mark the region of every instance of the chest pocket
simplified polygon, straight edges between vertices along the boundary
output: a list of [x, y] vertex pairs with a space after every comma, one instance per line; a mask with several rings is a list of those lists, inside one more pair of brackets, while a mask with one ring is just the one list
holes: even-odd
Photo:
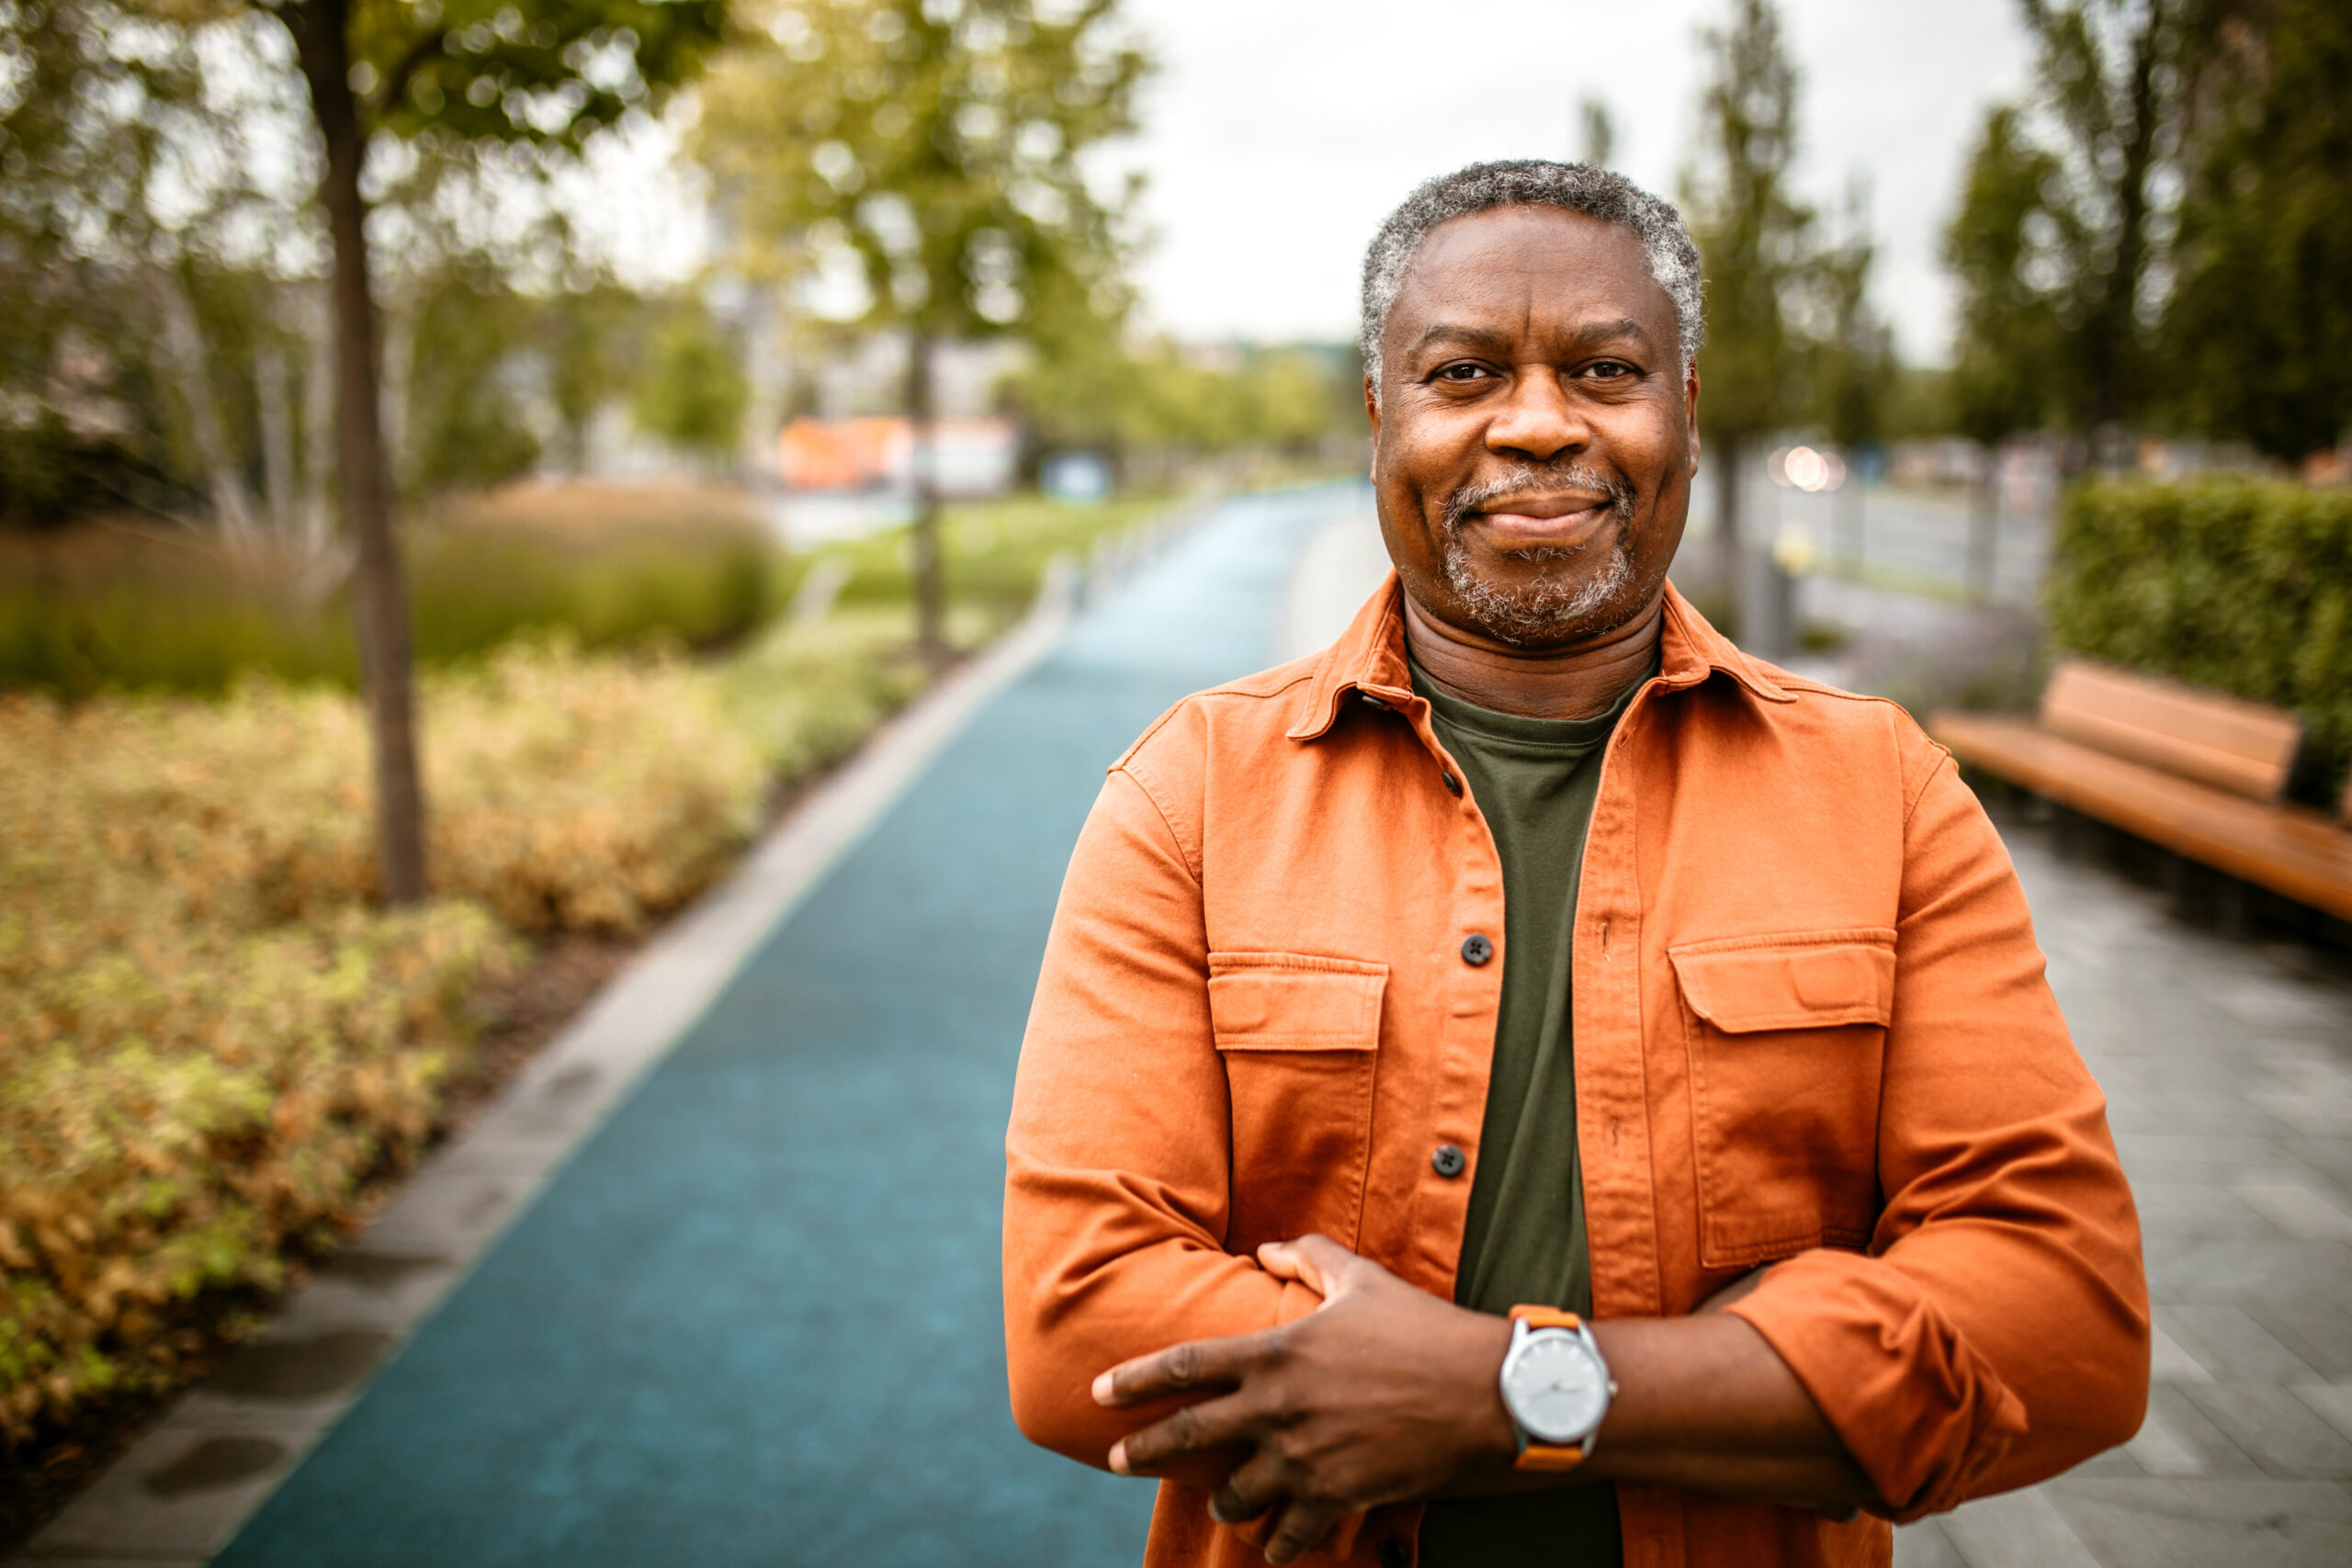
[[1893, 930], [1867, 928], [1705, 942], [1669, 949], [1681, 999], [1690, 1072], [1702, 1266], [1734, 1269], [1822, 1245], [1863, 1247], [1873, 1230], [1879, 1202], [1876, 1173], [1877, 1127], [1885, 1031], [1891, 1015], [1895, 960]]
[[1212, 953], [1208, 995], [1215, 1041], [1227, 1077], [1231, 1115], [1231, 1199], [1227, 1250], [1244, 1254], [1262, 1243], [1317, 1231], [1352, 1247], [1358, 1240], [1371, 1143], [1371, 1119], [1385, 964], [1282, 953]]

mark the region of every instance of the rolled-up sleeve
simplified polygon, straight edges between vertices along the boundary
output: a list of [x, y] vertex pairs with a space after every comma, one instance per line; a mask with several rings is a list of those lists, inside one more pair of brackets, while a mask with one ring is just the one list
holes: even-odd
[[1919, 792], [1907, 816], [1894, 998], [1886, 1038], [1877, 1162], [1884, 1206], [1868, 1253], [1815, 1249], [1777, 1265], [1732, 1311], [1756, 1326], [1801, 1379], [1895, 1517], [1906, 1519], [2045, 1478], [2133, 1435], [2145, 1411], [2149, 1364], [2149, 1321], [2138, 1221], [2106, 1122], [2104, 1098], [2074, 1047], [2047, 983], [2022, 891], [1997, 834], [1947, 756], [1921, 742]]
[[1157, 1415], [1151, 1408], [1110, 1411], [1091, 1401], [1091, 1379], [1116, 1363], [1182, 1341], [1258, 1331], [1310, 1312], [1317, 1298], [1223, 1250], [1228, 1208], [1229, 1103], [1208, 1017], [1207, 955], [1199, 879], [1166, 814], [1131, 772], [1112, 771], [1082, 831], [1062, 888], [1021, 1055], [1008, 1138], [1003, 1241], [1004, 1309], [1012, 1412], [1032, 1441], [1101, 1468], [1114, 1441]]

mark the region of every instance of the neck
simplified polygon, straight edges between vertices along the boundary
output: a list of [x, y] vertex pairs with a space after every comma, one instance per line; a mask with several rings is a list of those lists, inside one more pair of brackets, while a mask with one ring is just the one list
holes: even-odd
[[1472, 637], [1426, 612], [1408, 592], [1403, 595], [1406, 638], [1413, 661], [1429, 681], [1450, 696], [1498, 712], [1540, 718], [1589, 718], [1605, 713], [1625, 688], [1647, 671], [1663, 626], [1663, 591], [1639, 615], [1593, 639], [1561, 649], [1529, 650]]

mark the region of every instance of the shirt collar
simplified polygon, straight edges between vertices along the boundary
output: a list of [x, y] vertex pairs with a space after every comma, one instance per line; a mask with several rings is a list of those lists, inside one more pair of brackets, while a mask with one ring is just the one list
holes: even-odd
[[[1355, 691], [1395, 707], [1414, 701], [1406, 654], [1401, 584], [1393, 569], [1336, 641], [1321, 656], [1301, 699], [1288, 738], [1303, 741], [1320, 738], [1335, 724], [1341, 701]], [[1658, 682], [1672, 691], [1697, 686], [1720, 671], [1758, 700], [1791, 703], [1796, 699], [1778, 683], [1770, 668], [1750, 658], [1715, 630], [1669, 582], [1666, 590]]]

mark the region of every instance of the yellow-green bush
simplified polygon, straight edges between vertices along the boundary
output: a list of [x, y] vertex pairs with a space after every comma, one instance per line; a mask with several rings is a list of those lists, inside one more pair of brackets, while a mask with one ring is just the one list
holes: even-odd
[[2352, 756], [2352, 491], [2315, 490], [2290, 482], [2228, 478], [2169, 485], [2099, 479], [2072, 489], [2062, 507], [2047, 596], [2052, 637], [2063, 648], [2296, 710], [2305, 720], [2307, 734], [2298, 791], [2315, 801], [2340, 788]]
[[637, 931], [703, 889], [755, 827], [771, 784], [837, 756], [922, 683], [900, 611], [840, 613], [817, 628], [779, 628], [717, 668], [673, 656], [585, 656], [560, 643], [515, 644], [479, 664], [427, 677], [421, 720], [437, 901], [398, 915], [374, 910], [367, 755], [358, 705], [340, 690], [247, 681], [221, 700], [111, 695], [73, 706], [41, 696], [0, 696], [0, 1438], [21, 1436], [99, 1393], [172, 1378], [186, 1303], [210, 1288], [276, 1284], [285, 1247], [352, 1220], [369, 1179], [401, 1164], [433, 1130], [439, 1084], [468, 1044], [469, 992], [524, 951], [517, 933]]
[[[91, 526], [61, 537], [0, 535], [0, 686], [33, 686], [70, 695], [148, 687], [218, 694], [246, 671], [266, 671], [284, 679], [356, 684], [357, 660], [346, 592], [306, 596], [300, 560], [264, 551], [239, 564], [206, 539], [135, 534]], [[415, 654], [432, 664], [475, 657], [519, 634], [560, 634], [589, 649], [627, 649], [672, 640], [705, 647], [744, 636], [773, 606], [778, 561], [773, 546], [754, 524], [666, 497], [645, 502], [674, 513], [643, 516], [591, 514], [566, 527], [511, 500], [499, 511], [483, 502], [404, 531]]]

